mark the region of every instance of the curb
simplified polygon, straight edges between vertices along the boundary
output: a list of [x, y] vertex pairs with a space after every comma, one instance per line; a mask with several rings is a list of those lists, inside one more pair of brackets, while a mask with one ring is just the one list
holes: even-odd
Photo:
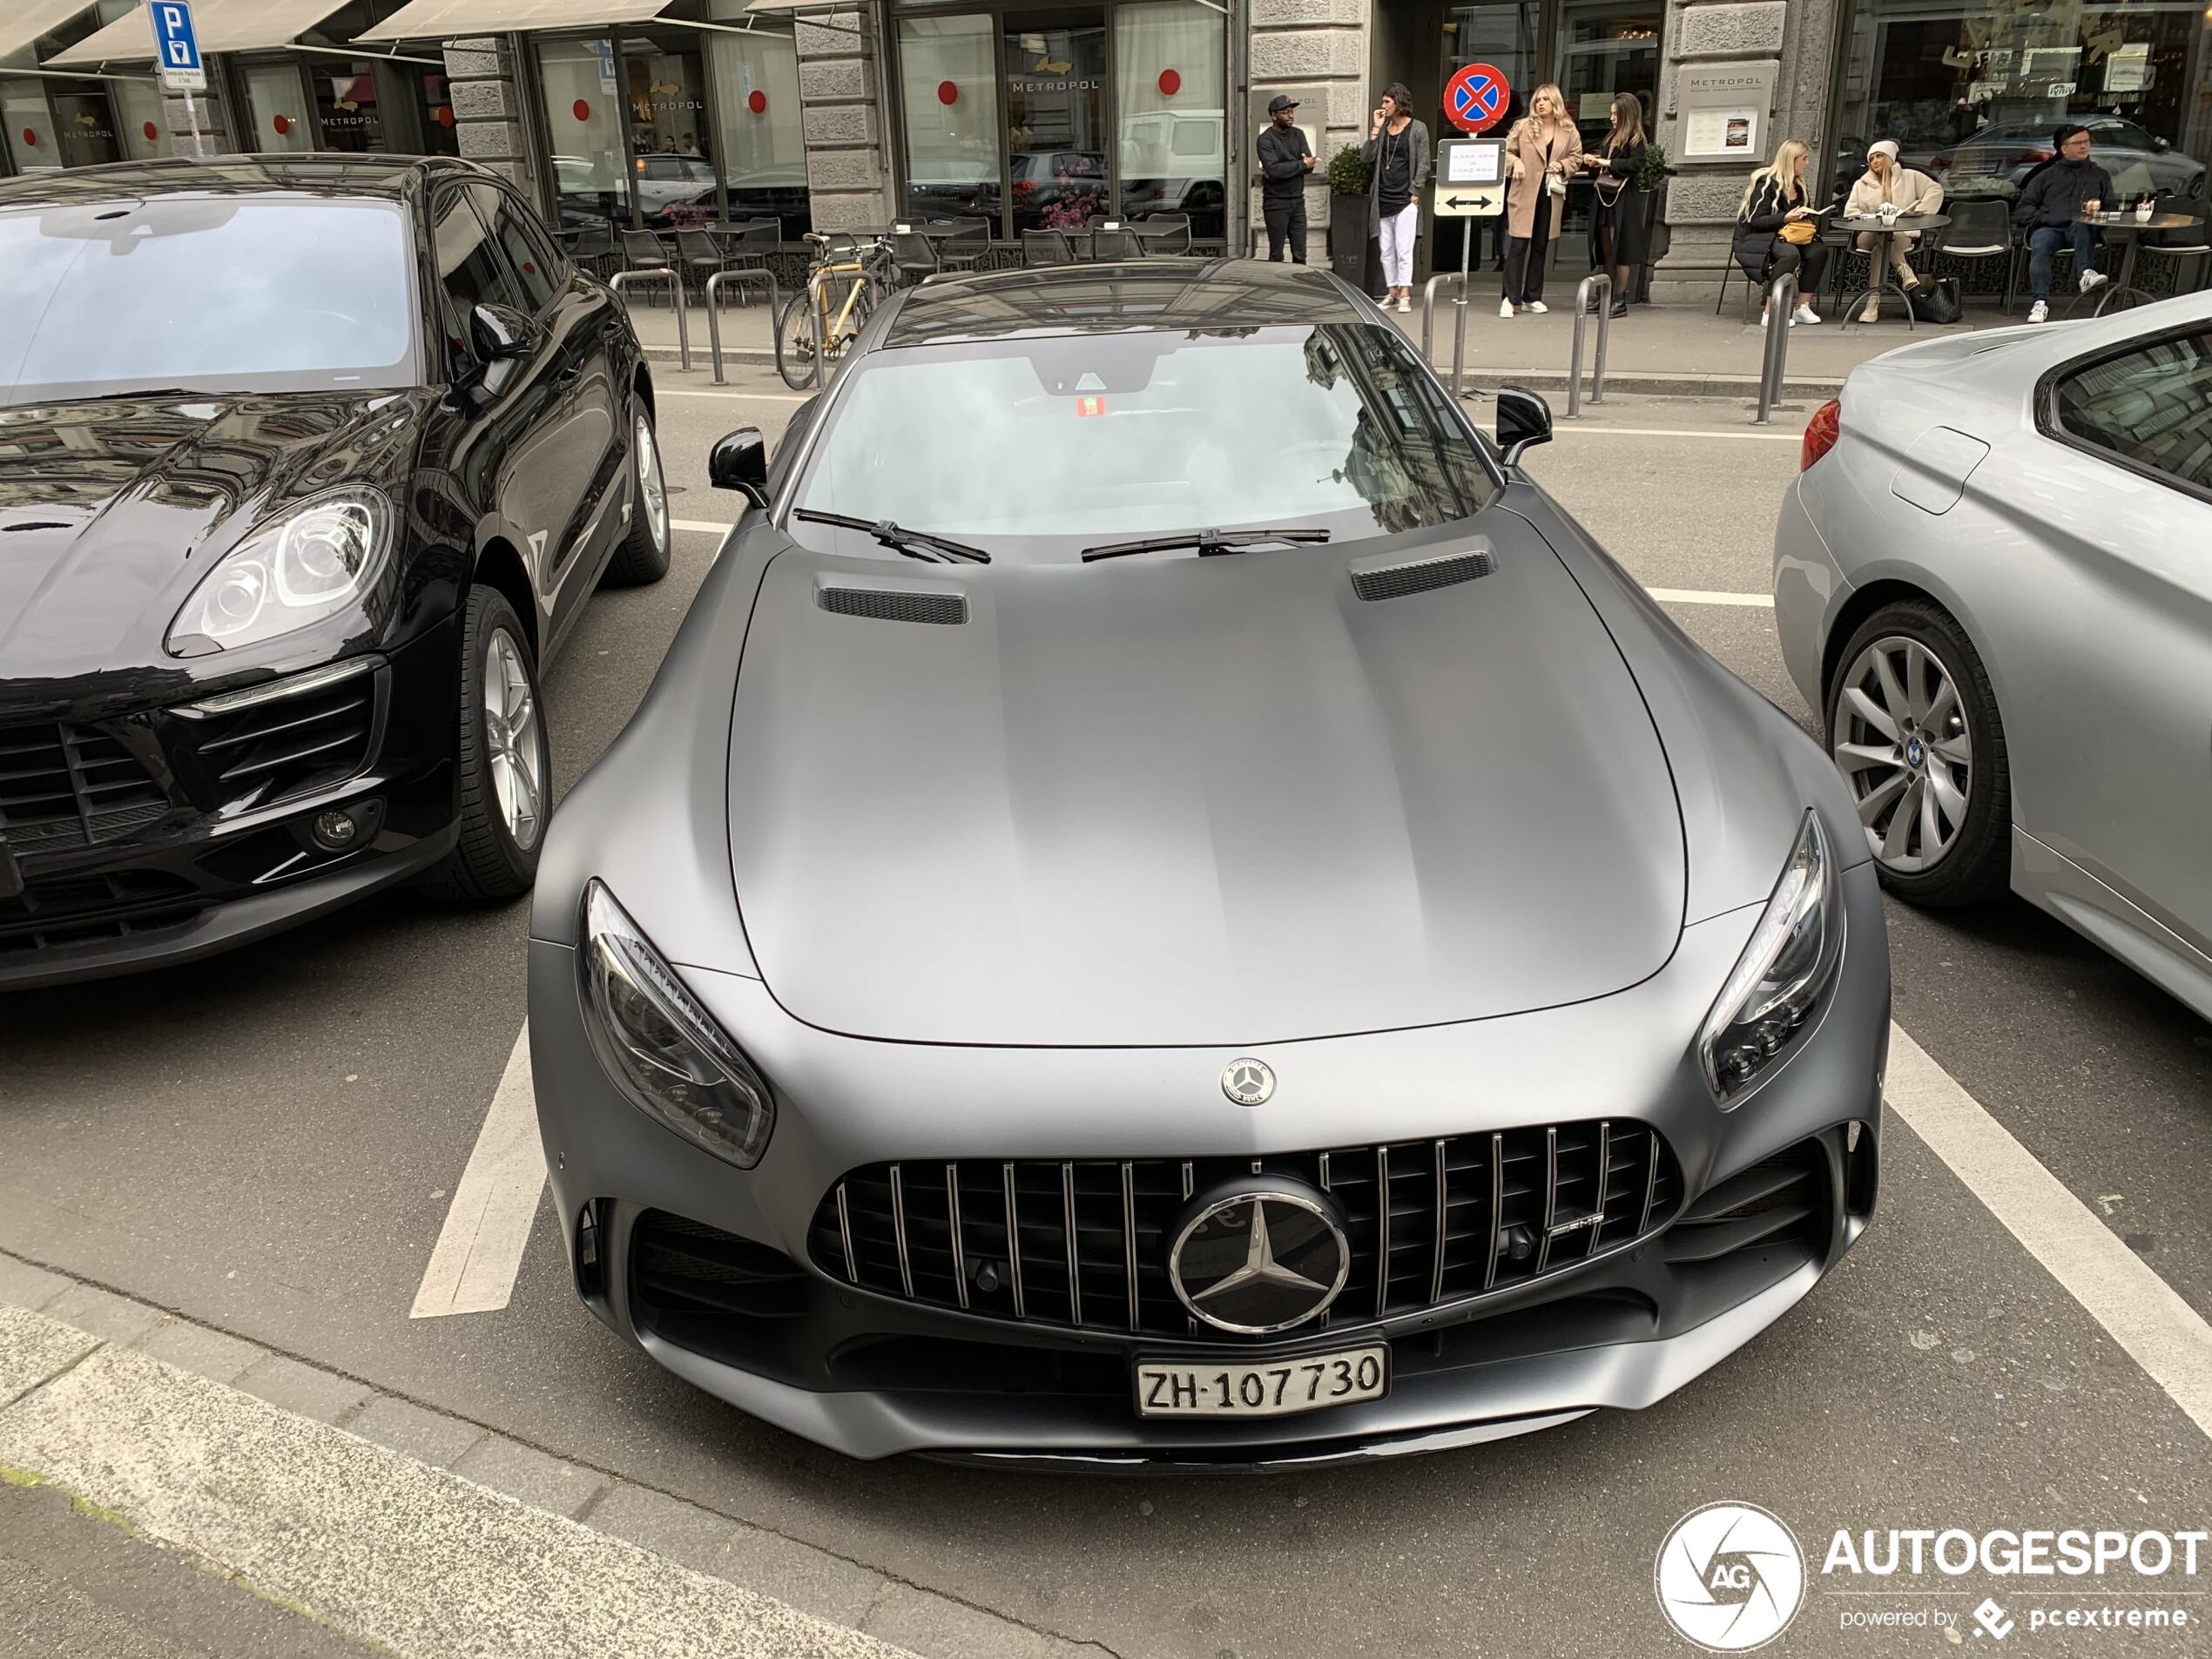
[[1070, 1641], [785, 1535], [702, 1507], [141, 1303], [0, 1253], [0, 1470], [12, 1484], [53, 1485], [90, 1512], [253, 1586], [339, 1634], [410, 1659], [581, 1659], [808, 1655], [827, 1659], [1112, 1659], [1102, 1646]]

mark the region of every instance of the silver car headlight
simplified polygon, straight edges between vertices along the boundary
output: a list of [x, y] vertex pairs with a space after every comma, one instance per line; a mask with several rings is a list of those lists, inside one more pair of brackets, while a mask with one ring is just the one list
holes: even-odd
[[775, 1123], [773, 1099], [757, 1071], [691, 994], [602, 883], [594, 879], [587, 885], [582, 910], [582, 965], [587, 1031], [603, 1068], [624, 1096], [648, 1116], [718, 1157], [746, 1170], [759, 1163]]
[[1743, 1091], [1780, 1066], [1794, 1053], [1837, 980], [1843, 952], [1844, 923], [1838, 872], [1816, 813], [1809, 813], [1764, 912], [1700, 1031], [1698, 1051], [1706, 1080], [1723, 1110], [1732, 1106]]
[[381, 577], [389, 556], [391, 510], [380, 493], [354, 487], [306, 503], [249, 534], [199, 583], [171, 624], [166, 643], [173, 652], [197, 637], [226, 649], [262, 641], [324, 619], [357, 604]]

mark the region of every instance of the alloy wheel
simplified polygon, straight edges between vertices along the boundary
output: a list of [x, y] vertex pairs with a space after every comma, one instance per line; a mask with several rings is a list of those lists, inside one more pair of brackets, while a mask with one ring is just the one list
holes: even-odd
[[1901, 634], [1878, 638], [1858, 655], [1844, 678], [1831, 739], [1833, 757], [1851, 789], [1870, 846], [1885, 868], [1903, 874], [1930, 870], [1951, 851], [1965, 824], [1973, 785], [1972, 742], [1953, 674], [1922, 641]]
[[639, 493], [654, 549], [658, 551], [667, 546], [670, 523], [666, 489], [651, 423], [641, 414], [635, 418], [634, 450]]
[[520, 645], [504, 628], [493, 631], [488, 649], [482, 683], [483, 712], [492, 781], [503, 823], [517, 847], [527, 849], [536, 843], [542, 823], [545, 787], [544, 749], [540, 738], [535, 698]]

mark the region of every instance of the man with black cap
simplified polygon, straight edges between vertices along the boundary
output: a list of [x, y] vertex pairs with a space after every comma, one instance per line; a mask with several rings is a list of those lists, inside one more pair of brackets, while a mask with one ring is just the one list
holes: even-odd
[[1294, 118], [1298, 104], [1287, 96], [1278, 94], [1269, 104], [1270, 125], [1258, 137], [1257, 153], [1264, 177], [1262, 194], [1263, 214], [1269, 239], [1271, 262], [1281, 262], [1286, 243], [1293, 263], [1305, 264], [1307, 227], [1305, 195], [1305, 179], [1317, 161]]

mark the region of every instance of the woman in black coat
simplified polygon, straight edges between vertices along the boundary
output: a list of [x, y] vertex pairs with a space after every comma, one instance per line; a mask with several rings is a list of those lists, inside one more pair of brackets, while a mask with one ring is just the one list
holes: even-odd
[[1636, 182], [1644, 165], [1648, 143], [1641, 101], [1635, 94], [1624, 92], [1615, 96], [1611, 105], [1612, 128], [1601, 150], [1583, 155], [1582, 165], [1591, 172], [1596, 196], [1591, 223], [1591, 262], [1594, 269], [1608, 273], [1612, 282], [1611, 317], [1626, 315], [1633, 269], [1649, 259], [1649, 218], [1647, 199]]
[[[1817, 240], [1817, 212], [1807, 205], [1804, 180], [1810, 154], [1805, 144], [1793, 138], [1782, 143], [1770, 166], [1752, 175], [1740, 206], [1732, 253], [1738, 265], [1764, 292], [1778, 275], [1795, 272], [1798, 276], [1799, 300], [1789, 322], [1815, 324], [1822, 321], [1810, 303], [1825, 272], [1830, 250]], [[1770, 321], [1763, 307], [1762, 327]]]

